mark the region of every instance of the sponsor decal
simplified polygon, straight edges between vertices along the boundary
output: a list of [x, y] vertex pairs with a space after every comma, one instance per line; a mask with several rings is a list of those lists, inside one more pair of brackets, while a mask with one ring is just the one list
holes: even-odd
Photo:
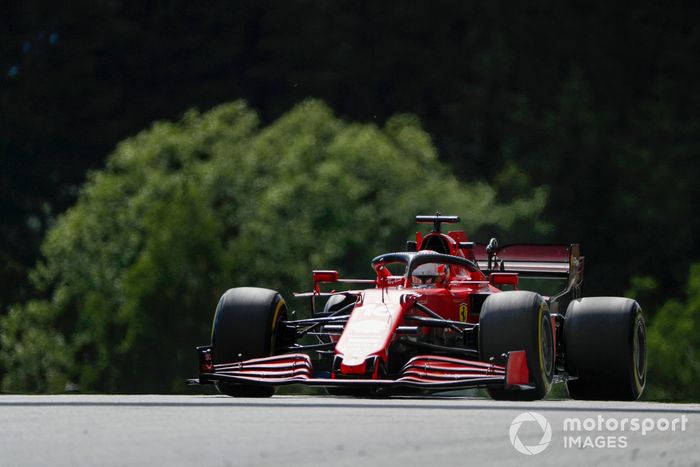
[[468, 307], [467, 303], [461, 303], [459, 306], [459, 317], [460, 321], [465, 322], [467, 321], [468, 313]]

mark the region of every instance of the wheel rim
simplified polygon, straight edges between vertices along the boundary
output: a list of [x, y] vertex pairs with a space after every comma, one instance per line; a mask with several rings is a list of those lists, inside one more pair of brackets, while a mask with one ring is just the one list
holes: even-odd
[[637, 380], [642, 385], [645, 379], [646, 363], [646, 336], [644, 323], [641, 319], [637, 319], [635, 328], [634, 339], [634, 350], [633, 354], [634, 358], [634, 364]]
[[541, 335], [542, 337], [540, 341], [541, 350], [541, 354], [543, 357], [543, 371], [548, 376], [552, 373], [553, 367], [553, 341], [551, 325], [547, 316], [543, 316], [541, 323]]

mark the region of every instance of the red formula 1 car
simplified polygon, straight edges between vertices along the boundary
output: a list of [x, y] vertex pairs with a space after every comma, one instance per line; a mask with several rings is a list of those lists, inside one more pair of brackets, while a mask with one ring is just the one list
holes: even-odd
[[[431, 232], [407, 243], [406, 251], [379, 255], [370, 262], [377, 277], [364, 280], [340, 278], [336, 271], [324, 270], [313, 271], [313, 291], [294, 295], [310, 302], [310, 318], [294, 319], [280, 293], [268, 289], [244, 287], [230, 289], [221, 297], [214, 316], [211, 345], [198, 347], [200, 375], [190, 383], [215, 384], [221, 393], [233, 396], [271, 396], [278, 385], [299, 384], [322, 386], [332, 395], [373, 395], [416, 394], [485, 386], [493, 399], [532, 400], [544, 398], [554, 383], [565, 382], [571, 397], [579, 399], [635, 400], [642, 394], [646, 377], [646, 332], [641, 309], [635, 300], [613, 297], [580, 298], [584, 259], [577, 245], [542, 245], [520, 244], [499, 247], [494, 238], [486, 245], [470, 242], [463, 231], [442, 232], [442, 224], [460, 222], [456, 216], [417, 216], [417, 222], [434, 224]], [[547, 295], [519, 289], [524, 282], [547, 283], [541, 279], [560, 279], [565, 285], [556, 293]], [[355, 284], [367, 287], [352, 290], [323, 292], [320, 284]]]

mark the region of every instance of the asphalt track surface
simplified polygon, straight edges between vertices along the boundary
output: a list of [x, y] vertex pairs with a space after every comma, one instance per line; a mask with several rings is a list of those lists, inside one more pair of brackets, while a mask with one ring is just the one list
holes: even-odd
[[[690, 404], [548, 401], [529, 403], [499, 402], [483, 399], [459, 397], [429, 398], [359, 399], [324, 396], [277, 396], [270, 399], [234, 399], [223, 396], [116, 396], [96, 395], [28, 396], [0, 395], [0, 466], [120, 466], [124, 465], [167, 466], [191, 465], [204, 466], [340, 466], [375, 465], [379, 466], [604, 465], [700, 465], [700, 404]], [[515, 450], [509, 436], [512, 421], [526, 411], [541, 414], [551, 426], [551, 443], [541, 452], [530, 456]], [[654, 431], [597, 431], [564, 431], [564, 419], [575, 417], [592, 427], [587, 419], [608, 421], [638, 418], [641, 424], [654, 424]], [[595, 438], [613, 436], [617, 445], [625, 435], [625, 447], [564, 447], [565, 437], [572, 435]], [[525, 447], [536, 450], [546, 430], [534, 421], [525, 421], [515, 433]], [[655, 427], [686, 417], [684, 432], [680, 421], [663, 431]]]

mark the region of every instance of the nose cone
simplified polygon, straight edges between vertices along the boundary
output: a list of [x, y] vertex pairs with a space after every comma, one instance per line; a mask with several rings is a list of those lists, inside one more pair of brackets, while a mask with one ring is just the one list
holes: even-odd
[[349, 367], [355, 367], [364, 366], [366, 359], [371, 356], [383, 351], [392, 334], [393, 324], [392, 314], [388, 305], [384, 303], [367, 303], [354, 310], [336, 347], [336, 353], [340, 355], [344, 366]]

